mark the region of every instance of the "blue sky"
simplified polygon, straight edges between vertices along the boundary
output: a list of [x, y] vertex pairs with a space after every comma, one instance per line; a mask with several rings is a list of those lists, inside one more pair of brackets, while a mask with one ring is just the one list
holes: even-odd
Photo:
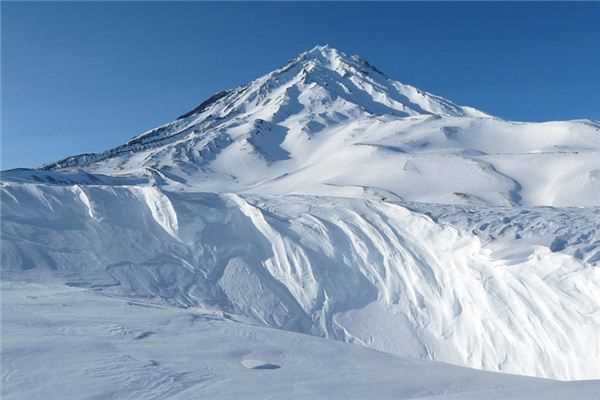
[[584, 118], [600, 119], [600, 3], [208, 3], [2, 3], [2, 168], [33, 167], [73, 154], [100, 151], [122, 143], [138, 133], [176, 118], [216, 91], [242, 84], [278, 67], [303, 50], [326, 43], [348, 53], [361, 55], [393, 78], [506, 119], [533, 121]]

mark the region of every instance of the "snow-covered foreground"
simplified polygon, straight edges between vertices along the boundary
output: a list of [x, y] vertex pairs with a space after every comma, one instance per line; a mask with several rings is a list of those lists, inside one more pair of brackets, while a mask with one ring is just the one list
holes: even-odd
[[250, 325], [235, 320], [235, 316], [193, 308], [184, 309], [153, 304], [135, 299], [107, 297], [87, 290], [47, 284], [5, 282], [2, 286], [2, 398], [7, 400], [166, 399], [380, 399], [512, 399], [597, 399], [600, 392], [600, 381], [586, 381], [565, 383], [479, 371], [437, 363], [400, 358], [356, 346], [289, 332]]
[[[266, 196], [161, 191], [158, 187], [58, 186], [10, 183], [2, 187], [3, 241], [2, 264], [6, 277], [38, 277], [46, 270], [69, 285], [94, 288], [116, 295], [134, 295], [160, 299], [167, 304], [211, 307], [245, 316], [256, 323], [351, 342], [398, 355], [444, 361], [477, 368], [563, 379], [600, 378], [600, 270], [570, 254], [570, 245], [556, 252], [538, 242], [553, 235], [532, 218], [532, 228], [521, 220], [523, 239], [505, 238], [484, 242], [470, 232], [439, 224], [420, 213], [390, 202], [310, 196]], [[573, 221], [587, 209], [571, 209]], [[547, 211], [547, 221], [553, 221], [552, 211]]]

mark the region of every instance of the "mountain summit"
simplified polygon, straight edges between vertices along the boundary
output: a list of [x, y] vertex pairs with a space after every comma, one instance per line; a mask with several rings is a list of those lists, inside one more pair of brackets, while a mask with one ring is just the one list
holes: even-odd
[[266, 121], [276, 125], [291, 120], [323, 122], [327, 125], [333, 125], [349, 119], [376, 117], [404, 117], [426, 115], [446, 117], [453, 116], [486, 116], [486, 114], [472, 108], [459, 106], [447, 100], [393, 80], [384, 75], [380, 70], [358, 56], [349, 56], [334, 48], [325, 45], [315, 47], [297, 56], [282, 67], [247, 84], [234, 89], [224, 90], [213, 95], [189, 112], [184, 114], [175, 121], [136, 136], [125, 145], [97, 155], [88, 154], [69, 158], [50, 165], [45, 168], [53, 169], [71, 166], [83, 166], [125, 151], [139, 151], [144, 144], [156, 147], [165, 143], [165, 139], [181, 139], [184, 133], [203, 133], [220, 128], [228, 128], [239, 124], [241, 120], [252, 121]]
[[[535, 123], [507, 122], [391, 79], [366, 61], [328, 46], [318, 46], [299, 55], [280, 68], [242, 86], [218, 92], [174, 121], [136, 136], [125, 144], [101, 153], [73, 156], [49, 165], [40, 170], [6, 174], [8, 179], [31, 180], [51, 182], [137, 184], [143, 182], [190, 191], [285, 193], [302, 193], [398, 199], [443, 203], [509, 205], [598, 205], [600, 158], [600, 126], [590, 121]], [[539, 171], [536, 179], [531, 179], [524, 165]], [[556, 165], [557, 171], [547, 166]]]

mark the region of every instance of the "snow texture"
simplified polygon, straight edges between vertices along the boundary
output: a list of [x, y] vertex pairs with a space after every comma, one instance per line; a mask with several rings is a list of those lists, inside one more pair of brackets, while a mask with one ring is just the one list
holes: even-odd
[[360, 347], [299, 334], [257, 326], [233, 319], [231, 315], [199, 308], [173, 308], [120, 297], [108, 297], [82, 289], [49, 284], [2, 282], [3, 304], [2, 398], [8, 400], [45, 400], [50, 398], [66, 400], [117, 399], [143, 400], [166, 399], [263, 399], [267, 398], [304, 399], [405, 399], [424, 398], [512, 400], [527, 399], [596, 399], [600, 388], [598, 380], [567, 383], [479, 371], [438, 363], [400, 358]]
[[600, 379], [600, 123], [589, 120], [535, 123], [505, 121], [393, 80], [366, 61], [326, 46], [317, 46], [263, 77], [237, 88], [221, 91], [172, 122], [138, 135], [123, 145], [102, 153], [73, 156], [41, 168], [3, 171], [1, 183], [2, 359], [2, 398], [120, 398], [142, 399], [233, 398], [370, 398], [375, 392], [379, 398], [533, 399], [598, 398], [599, 381], [569, 383], [471, 370], [463, 367], [564, 380]]

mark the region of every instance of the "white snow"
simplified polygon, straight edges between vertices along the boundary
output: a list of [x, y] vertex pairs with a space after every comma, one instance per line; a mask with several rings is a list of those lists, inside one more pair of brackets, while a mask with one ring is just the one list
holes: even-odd
[[535, 123], [505, 121], [390, 79], [369, 63], [326, 46], [316, 46], [279, 69], [241, 87], [220, 92], [175, 121], [138, 135], [123, 145], [103, 153], [74, 156], [43, 168], [2, 171], [1, 193], [2, 345], [3, 398], [136, 398], [370, 398], [375, 394], [380, 398], [594, 398], [600, 391], [597, 381], [564, 383], [477, 371], [438, 363], [443, 362], [479, 369], [558, 379], [600, 379], [600, 123], [587, 120]]
[[3, 282], [1, 288], [3, 297], [2, 308], [2, 398], [6, 400], [37, 399], [83, 400], [100, 399], [261, 399], [270, 398], [301, 399], [395, 399], [433, 398], [509, 400], [520, 399], [596, 399], [600, 388], [598, 380], [567, 383], [479, 371], [442, 364], [401, 358], [351, 345], [248, 324], [237, 320], [235, 316], [198, 308], [181, 309], [152, 304], [133, 299], [109, 297], [86, 290], [50, 284]]
[[317, 46], [279, 69], [241, 87], [219, 93], [182, 118], [136, 137], [124, 145], [100, 154], [69, 158], [47, 167], [61, 173], [20, 171], [4, 172], [5, 180], [33, 180], [67, 182], [112, 183], [109, 178], [119, 179], [121, 184], [134, 184], [145, 180], [178, 190], [275, 194], [298, 193], [355, 196], [374, 190], [405, 200], [440, 203], [509, 206], [600, 206], [600, 123], [585, 120], [536, 123], [503, 121], [469, 107], [462, 107], [442, 98], [390, 79], [365, 61], [328, 47]]
[[[87, 187], [87, 201], [94, 204], [94, 218], [89, 218], [89, 207], [67, 186], [5, 184], [3, 191], [3, 265], [16, 276], [34, 265], [39, 269], [51, 269], [67, 283], [93, 288], [99, 283], [112, 285], [103, 292], [161, 298], [166, 304], [211, 307], [234, 312], [260, 324], [352, 342], [394, 354], [444, 361], [476, 368], [564, 379], [586, 379], [600, 376], [600, 270], [584, 262], [586, 254], [575, 257], [567, 251], [552, 251], [544, 242], [554, 231], [537, 227], [526, 241], [509, 236], [493, 241], [447, 225], [440, 225], [422, 214], [393, 203], [369, 200], [306, 196], [263, 197], [254, 195], [162, 192], [157, 186], [149, 188], [97, 186]], [[582, 211], [564, 210], [574, 221]], [[567, 242], [568, 234], [558, 236]]]

